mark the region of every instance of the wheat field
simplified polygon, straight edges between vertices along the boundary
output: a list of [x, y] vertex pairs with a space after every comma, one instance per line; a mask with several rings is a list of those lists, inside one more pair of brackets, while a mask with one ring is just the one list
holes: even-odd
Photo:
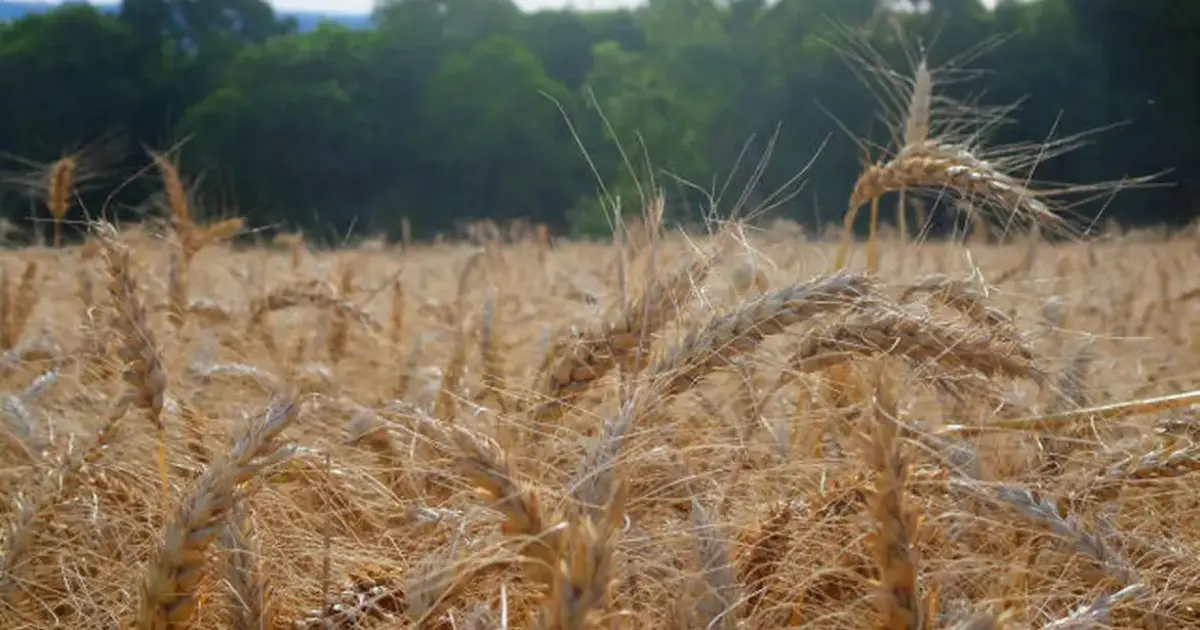
[[[1070, 233], [1058, 193], [1110, 191], [1131, 182], [1053, 189], [1020, 175], [1031, 163], [1078, 145], [1076, 138], [1032, 147], [982, 147], [962, 108], [932, 96], [939, 74], [921, 64], [911, 79], [893, 84], [898, 149], [863, 168], [839, 233], [820, 237], [729, 220], [692, 234], [665, 227], [661, 193], [608, 243], [552, 242], [545, 228], [504, 240], [494, 224], [470, 244], [419, 244], [374, 242], [333, 250], [312, 249], [300, 235], [278, 235], [273, 245], [235, 244], [244, 221], [199, 222], [173, 160], [156, 154], [166, 218], [121, 228], [95, 220], [81, 245], [59, 246], [79, 170], [69, 156], [45, 173], [45, 202], [55, 223], [54, 246], [0, 252], [0, 488], [5, 528], [0, 549], [0, 628], [179, 629], [809, 628], [956, 629], [1200, 628], [1198, 494], [1186, 489], [1200, 465], [1196, 422], [1200, 284], [1190, 272], [1200, 261], [1197, 230], [1125, 232], [1113, 225], [1092, 239], [1043, 238]], [[949, 194], [973, 225], [970, 240], [913, 238], [905, 199]], [[881, 199], [900, 196], [894, 229], [881, 229]], [[869, 205], [870, 237], [858, 245], [849, 228]]]
[[15, 249], [2, 255], [5, 447], [0, 475], [6, 522], [0, 592], [5, 628], [713, 628], [1173, 628], [1200, 627], [1199, 531], [1189, 523], [1199, 503], [1187, 485], [1198, 461], [1191, 412], [1199, 286], [1188, 272], [1200, 257], [1194, 234], [1110, 233], [1094, 241], [1053, 244], [1033, 238], [998, 244], [877, 240], [873, 274], [857, 254], [831, 273], [837, 242], [742, 229], [697, 239], [646, 231], [615, 244], [507, 242], [311, 251], [297, 238], [275, 248], [235, 247], [205, 235], [228, 228], [177, 223], [172, 231], [100, 225], [81, 247]]

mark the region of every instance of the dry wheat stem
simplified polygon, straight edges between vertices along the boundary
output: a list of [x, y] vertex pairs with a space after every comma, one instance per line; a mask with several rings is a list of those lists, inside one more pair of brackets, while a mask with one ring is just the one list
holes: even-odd
[[908, 474], [908, 464], [900, 446], [894, 386], [884, 364], [878, 364], [875, 391], [873, 432], [868, 440], [866, 460], [876, 473], [875, 490], [869, 502], [868, 511], [878, 524], [872, 538], [876, 562], [879, 569], [879, 605], [881, 630], [922, 630], [925, 618], [918, 589], [918, 558], [915, 545], [920, 526], [920, 511], [912, 506], [905, 496]]
[[1200, 390], [1196, 390], [1177, 394], [1147, 398], [1030, 417], [1001, 421], [982, 426], [950, 425], [940, 428], [937, 433], [943, 435], [957, 435], [965, 437], [996, 431], [1053, 431], [1074, 423], [1086, 420], [1116, 420], [1136, 415], [1191, 408], [1200, 404]]

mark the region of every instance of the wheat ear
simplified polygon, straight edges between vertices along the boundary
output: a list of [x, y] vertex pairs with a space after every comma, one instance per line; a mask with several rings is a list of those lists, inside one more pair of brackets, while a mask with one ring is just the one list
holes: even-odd
[[479, 326], [479, 349], [482, 366], [481, 378], [485, 393], [490, 394], [496, 401], [502, 413], [507, 413], [509, 408], [504, 363], [498, 336], [498, 329], [496, 323], [496, 301], [494, 291], [489, 291], [484, 303]]
[[1200, 470], [1200, 446], [1192, 444], [1180, 444], [1169, 443], [1144, 454], [1131, 457], [1109, 468], [1088, 492], [1090, 497], [1103, 501], [1115, 500], [1126, 484], [1133, 482], [1175, 478]]
[[743, 305], [733, 312], [718, 316], [688, 334], [680, 345], [672, 349], [653, 369], [655, 382], [662, 384], [662, 396], [673, 396], [684, 392], [701, 378], [731, 360], [734, 356], [751, 352], [768, 336], [781, 333], [786, 329], [823, 313], [843, 310], [872, 293], [872, 284], [864, 275], [838, 274], [826, 278], [773, 291]]
[[[327, 350], [331, 363], [335, 366], [345, 357], [351, 334], [349, 323], [345, 310], [334, 308], [330, 314], [330, 324], [326, 339]], [[343, 267], [337, 289], [337, 298], [347, 303], [354, 289], [354, 282], [355, 268], [348, 264]]]
[[390, 319], [389, 338], [393, 346], [397, 348], [400, 344], [402, 334], [404, 327], [405, 301], [405, 296], [404, 285], [398, 277], [392, 284], [392, 296], [390, 312]]
[[960, 312], [976, 323], [993, 329], [1002, 334], [1011, 334], [1014, 329], [1014, 323], [1010, 317], [998, 309], [988, 306], [986, 293], [975, 284], [969, 281], [951, 279], [941, 274], [936, 274], [923, 277], [904, 290], [900, 301], [906, 302], [918, 294], [928, 294], [943, 305]]
[[1088, 630], [1106, 622], [1114, 607], [1124, 602], [1141, 596], [1149, 590], [1143, 585], [1138, 584], [1125, 587], [1113, 593], [1102, 595], [1088, 605], [1079, 608], [1067, 617], [1043, 626], [1041, 630]]
[[559, 537], [561, 559], [555, 566], [550, 592], [544, 604], [540, 626], [545, 630], [586, 630], [590, 617], [600, 608], [608, 594], [610, 582], [613, 578], [613, 559], [616, 537], [624, 516], [624, 487], [618, 487], [608, 501], [606, 511], [596, 519], [588, 514], [569, 525], [563, 536]]
[[296, 402], [288, 396], [273, 402], [262, 420], [251, 422], [226, 456], [207, 469], [169, 523], [156, 557], [152, 560], [142, 584], [136, 623], [137, 630], [166, 630], [190, 625], [199, 603], [197, 589], [204, 575], [205, 561], [210, 547], [242, 493], [240, 487], [258, 475], [264, 468], [285, 461], [292, 453], [277, 442], [281, 432], [294, 422], [298, 411]]
[[774, 506], [762, 522], [751, 542], [740, 572], [741, 582], [748, 591], [745, 604], [747, 616], [752, 615], [763, 601], [770, 589], [771, 582], [778, 572], [791, 545], [792, 540], [786, 529], [794, 518], [795, 511], [789, 503]]
[[695, 560], [700, 573], [697, 585], [703, 591], [695, 608], [696, 622], [707, 628], [715, 630], [731, 630], [737, 627], [736, 611], [738, 602], [742, 599], [741, 589], [737, 581], [730, 550], [728, 536], [714, 520], [710, 513], [697, 499], [693, 498], [691, 516], [691, 526], [693, 531]]
[[238, 503], [232, 510], [221, 537], [228, 556], [225, 573], [225, 578], [230, 590], [229, 618], [231, 623], [231, 630], [273, 630], [276, 626], [276, 612], [274, 603], [271, 598], [271, 591], [261, 567], [255, 542], [253, 524], [244, 505]]
[[367, 627], [367, 620], [391, 619], [408, 608], [403, 585], [395, 572], [373, 565], [360, 565], [350, 572], [348, 583], [334, 601], [330, 602], [321, 610], [308, 611], [303, 618], [294, 622], [291, 626], [294, 630], [349, 630]]
[[460, 320], [456, 326], [453, 349], [441, 379], [435, 402], [435, 416], [440, 420], [447, 423], [453, 423], [456, 418], [458, 406], [459, 390], [466, 367], [467, 349], [465, 323]]
[[180, 234], [173, 232], [168, 247], [168, 320], [175, 328], [177, 333], [182, 329], [189, 311], [188, 282], [188, 264]]
[[196, 225], [192, 210], [191, 203], [177, 166], [165, 155], [154, 152], [150, 155], [161, 174], [171, 216], [171, 224], [174, 232], [180, 240], [183, 252], [192, 252], [196, 250], [194, 243], [196, 236]]
[[1035, 198], [1035, 193], [1025, 188], [1020, 183], [961, 149], [939, 146], [903, 153], [894, 160], [868, 169], [860, 178], [853, 193], [851, 204], [863, 204], [886, 193], [903, 188], [948, 188], [964, 198], [976, 197], [986, 202], [999, 203], [1012, 210], [1023, 211], [1040, 220], [1053, 217], [1046, 205]]
[[967, 369], [986, 376], [1003, 376], [1015, 379], [1029, 379], [1037, 383], [1044, 382], [1045, 374], [1034, 362], [1031, 350], [1021, 345], [980, 333], [977, 329], [953, 329], [924, 318], [897, 311], [872, 311], [825, 332], [809, 334], [790, 361], [790, 370], [780, 375], [781, 382], [790, 379], [792, 373], [808, 372], [842, 360], [841, 354], [877, 355], [884, 354], [931, 362], [950, 368]]
[[634, 300], [612, 321], [595, 330], [584, 333], [577, 341], [562, 342], [547, 355], [552, 362], [546, 374], [540, 393], [544, 401], [533, 410], [534, 424], [549, 423], [559, 419], [570, 405], [619, 364], [628, 362], [647, 348], [649, 337], [671, 321], [680, 307], [690, 299], [694, 286], [704, 281], [715, 262], [714, 257], [709, 256], [691, 262], [668, 276], [654, 280], [639, 300]]
[[97, 223], [94, 228], [103, 247], [104, 258], [110, 279], [109, 294], [117, 314], [114, 323], [122, 341], [117, 354], [124, 366], [122, 376], [129, 388], [127, 395], [133, 406], [146, 412], [158, 434], [159, 444], [158, 459], [164, 509], [169, 501], [169, 485], [168, 450], [164, 412], [167, 389], [167, 377], [160, 350], [148, 320], [147, 313], [139, 291], [139, 284], [128, 247], [119, 241], [116, 231], [111, 224]]
[[916, 145], [904, 147], [896, 157], [888, 162], [873, 164], [862, 173], [855, 185], [844, 220], [844, 227], [847, 231], [835, 260], [835, 268], [840, 270], [846, 267], [854, 222], [861, 207], [869, 202], [873, 202], [886, 193], [916, 188], [948, 189], [964, 199], [976, 198], [1040, 220], [1058, 220], [1046, 204], [1039, 199], [1039, 194], [961, 147], [928, 141]]
[[1070, 542], [1078, 553], [1090, 558], [1107, 574], [1123, 584], [1132, 584], [1136, 578], [1135, 572], [1123, 558], [1107, 544], [1103, 537], [1085, 529], [1077, 516], [1070, 514], [1049, 496], [1022, 488], [1003, 486], [995, 490], [995, 500], [1001, 504], [1010, 507], [1029, 519], [1047, 526], [1056, 535]]
[[616, 486], [615, 466], [626, 437], [636, 418], [640, 403], [635, 397], [622, 403], [621, 412], [615, 420], [606, 421], [596, 444], [582, 462], [573, 484], [575, 490], [573, 494], [583, 512], [591, 514], [594, 520], [600, 519], [602, 510], [614, 493]]
[[53, 220], [53, 246], [57, 248], [61, 245], [61, 231], [62, 223], [70, 209], [72, 192], [79, 164], [75, 156], [66, 156], [55, 162], [50, 169], [49, 176], [47, 205]]
[[[30, 260], [26, 265], [14, 296], [6, 296], [7, 306], [4, 311], [3, 327], [0, 331], [0, 348], [7, 350], [17, 347], [39, 300], [40, 294], [40, 286], [37, 261]], [[7, 282], [3, 282], [4, 288], [7, 288]]]
[[951, 627], [951, 630], [1000, 630], [1005, 627], [1007, 621], [1007, 617], [1002, 615], [998, 616], [987, 613], [978, 613], [966, 619], [960, 621]]
[[506, 517], [501, 530], [506, 536], [522, 538], [521, 553], [527, 560], [527, 571], [535, 582], [550, 589], [555, 587], [555, 570], [560, 560], [562, 530], [551, 526], [551, 518], [544, 513], [537, 492], [533, 489], [518, 482], [507, 460], [498, 448], [461, 429], [453, 429], [450, 437], [459, 450], [458, 467], [469, 481], [495, 502]]

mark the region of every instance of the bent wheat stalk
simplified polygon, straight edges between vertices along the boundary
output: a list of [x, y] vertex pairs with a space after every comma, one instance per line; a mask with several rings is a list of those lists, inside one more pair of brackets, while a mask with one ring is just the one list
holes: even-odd
[[982, 204], [989, 204], [1036, 219], [1057, 219], [1038, 193], [964, 148], [929, 141], [913, 146], [905, 147], [894, 159], [868, 167], [860, 176], [851, 195], [848, 209], [844, 217], [844, 236], [835, 261], [836, 269], [845, 269], [852, 237], [852, 229], [860, 208], [868, 203], [875, 204], [881, 196], [890, 192], [923, 188], [949, 191], [964, 199], [973, 199]]

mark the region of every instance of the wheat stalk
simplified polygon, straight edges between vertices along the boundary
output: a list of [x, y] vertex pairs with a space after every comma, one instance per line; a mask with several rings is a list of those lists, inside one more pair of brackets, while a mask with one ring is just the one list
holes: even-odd
[[1188, 408], [1200, 405], [1200, 390], [1176, 394], [1133, 400], [1030, 417], [1002, 421], [983, 426], [948, 425], [939, 430], [939, 434], [952, 434], [964, 436], [975, 435], [993, 431], [1051, 431], [1084, 420], [1114, 420], [1136, 415]]
[[885, 630], [919, 630], [926, 625], [917, 584], [919, 561], [915, 546], [920, 526], [920, 513], [905, 497], [909, 466], [899, 445], [899, 428], [894, 388], [885, 367], [879, 366], [875, 388], [874, 419], [866, 453], [867, 462], [876, 473], [875, 489], [868, 505], [868, 511], [878, 524], [871, 538], [880, 575], [878, 591], [880, 619], [878, 627]]

